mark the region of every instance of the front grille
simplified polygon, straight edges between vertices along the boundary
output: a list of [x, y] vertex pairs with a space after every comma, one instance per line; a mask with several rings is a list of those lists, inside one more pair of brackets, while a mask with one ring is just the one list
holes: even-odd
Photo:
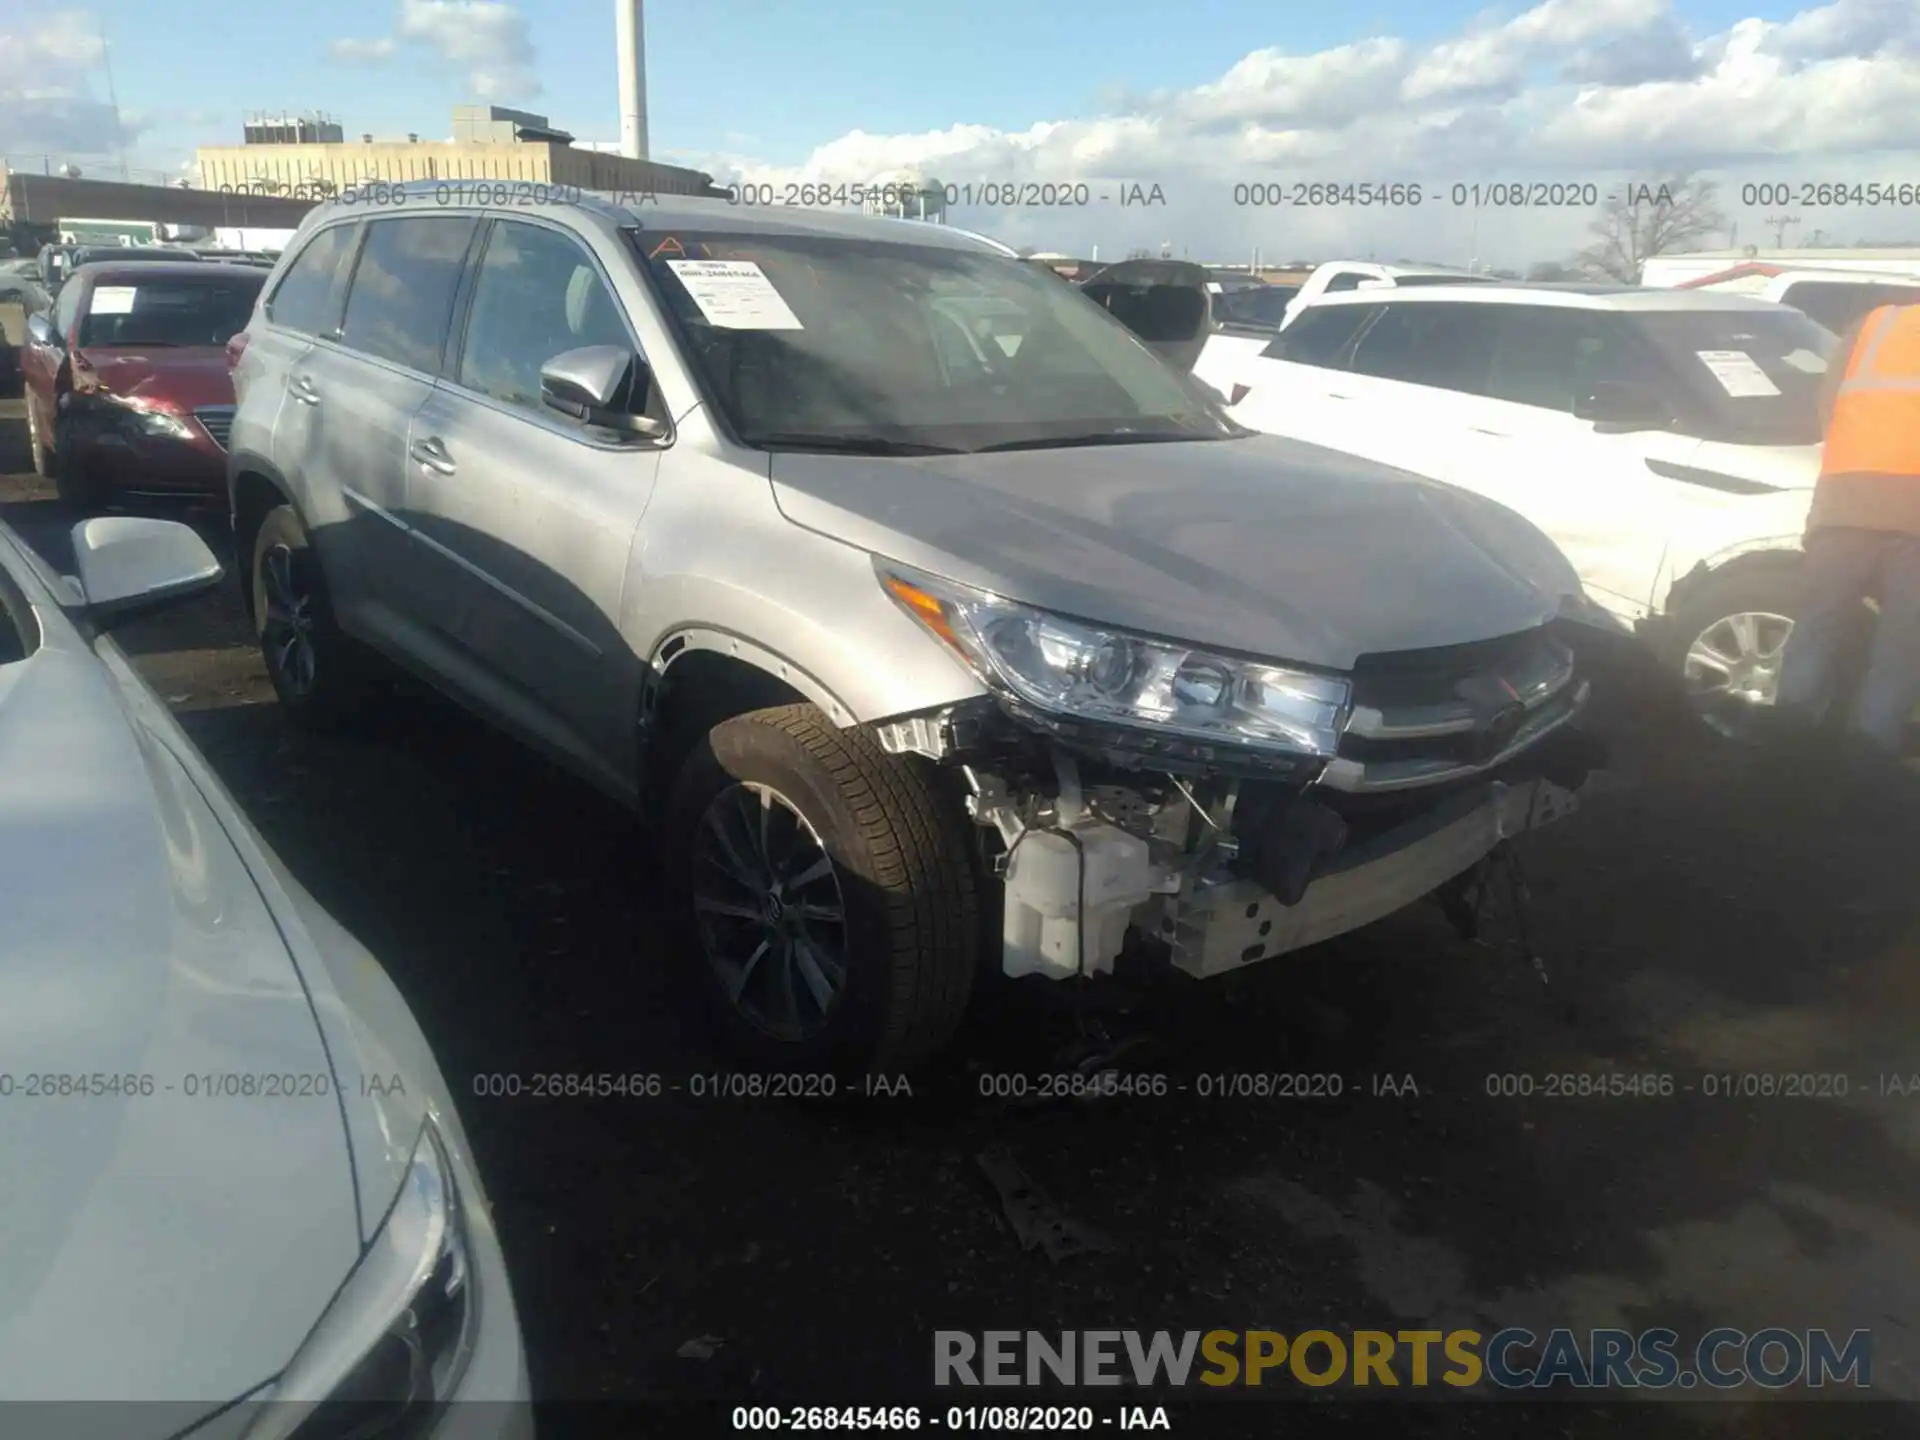
[[198, 407], [194, 412], [195, 418], [223, 451], [228, 450], [235, 409], [232, 405]]
[[1573, 652], [1546, 628], [1489, 642], [1360, 658], [1353, 671], [1353, 710], [1336, 759], [1323, 779], [1328, 785], [1360, 794], [1428, 787], [1491, 769], [1541, 739], [1573, 716], [1585, 701], [1587, 686], [1576, 677]]

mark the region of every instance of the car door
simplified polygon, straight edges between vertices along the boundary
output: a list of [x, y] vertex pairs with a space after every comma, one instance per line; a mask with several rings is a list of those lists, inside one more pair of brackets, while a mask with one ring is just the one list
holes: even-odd
[[307, 427], [302, 460], [307, 486], [316, 497], [316, 544], [321, 547], [337, 611], [345, 627], [410, 660], [422, 658], [418, 615], [426, 602], [408, 536], [408, 440], [414, 416], [430, 395], [438, 375], [463, 266], [480, 224], [477, 216], [428, 213], [367, 220], [351, 269], [338, 330], [318, 335], [290, 372], [286, 423]]
[[1239, 337], [1213, 337], [1194, 373], [1225, 395], [1230, 413], [1246, 426], [1340, 449], [1349, 438], [1351, 415], [1340, 393], [1349, 380], [1344, 364], [1353, 342], [1378, 308], [1355, 304], [1314, 306], [1300, 320], [1250, 354], [1225, 348]]
[[1690, 467], [1701, 442], [1671, 429], [1608, 433], [1574, 414], [1575, 406], [1601, 384], [1619, 384], [1660, 393], [1663, 363], [1615, 313], [1563, 306], [1500, 305], [1491, 371], [1472, 424], [1449, 455], [1448, 480], [1498, 500], [1530, 519], [1561, 548], [1595, 600], [1629, 619], [1645, 617], [1670, 536], [1700, 508], [1731, 503], [1735, 497], [1670, 479]]
[[[558, 354], [590, 346], [613, 346], [639, 357], [642, 348], [600, 262], [578, 237], [548, 221], [494, 220], [476, 266], [446, 374], [414, 419], [409, 446], [408, 498], [423, 594], [421, 617], [432, 628], [441, 673], [494, 714], [619, 784], [630, 774], [642, 666], [619, 635], [618, 619], [632, 541], [652, 494], [662, 452], [657, 443], [573, 419], [541, 404], [540, 369]], [[652, 412], [664, 420], [655, 391]]]
[[1454, 468], [1453, 458], [1474, 422], [1491, 356], [1495, 305], [1408, 300], [1384, 301], [1353, 343], [1344, 373], [1328, 375], [1326, 443], [1347, 452], [1436, 479], [1445, 479]]

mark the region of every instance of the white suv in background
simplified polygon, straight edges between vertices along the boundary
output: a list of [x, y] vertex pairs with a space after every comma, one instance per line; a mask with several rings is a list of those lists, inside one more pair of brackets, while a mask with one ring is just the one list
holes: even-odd
[[1746, 297], [1690, 291], [1594, 286], [1469, 285], [1326, 295], [1255, 356], [1209, 344], [1193, 373], [1225, 396], [1241, 422], [1459, 485], [1504, 503], [1533, 521], [1562, 547], [1595, 600], [1648, 634], [1706, 711], [1718, 714], [1728, 702], [1771, 703], [1780, 655], [1798, 600], [1800, 540], [1821, 455], [1817, 394], [1837, 337], [1797, 310]]

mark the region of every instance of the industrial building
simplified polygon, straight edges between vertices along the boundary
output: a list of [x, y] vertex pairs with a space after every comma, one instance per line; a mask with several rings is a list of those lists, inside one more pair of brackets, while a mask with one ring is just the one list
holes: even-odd
[[287, 143], [269, 142], [199, 148], [197, 156], [199, 188], [227, 193], [289, 195], [316, 199], [373, 182], [421, 180], [503, 180], [596, 191], [723, 196], [708, 173], [573, 145], [574, 137], [553, 127], [545, 116], [498, 106], [457, 106], [452, 116], [451, 139], [430, 140], [413, 133], [399, 140], [379, 140], [368, 134], [353, 140]]

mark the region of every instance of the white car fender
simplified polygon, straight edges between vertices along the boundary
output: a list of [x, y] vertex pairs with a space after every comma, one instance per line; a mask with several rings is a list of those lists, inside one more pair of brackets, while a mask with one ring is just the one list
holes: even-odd
[[1671, 537], [1656, 581], [1652, 609], [1665, 614], [1673, 585], [1702, 565], [1709, 573], [1744, 555], [1765, 552], [1799, 553], [1812, 497], [1811, 490], [1794, 489], [1752, 498], [1717, 515], [1713, 522]]

